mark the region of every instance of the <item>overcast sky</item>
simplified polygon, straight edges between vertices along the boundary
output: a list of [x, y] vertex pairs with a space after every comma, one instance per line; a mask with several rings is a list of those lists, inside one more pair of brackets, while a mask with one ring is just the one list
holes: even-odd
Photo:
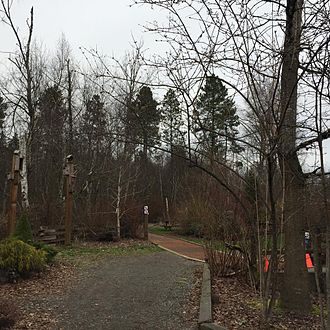
[[[26, 20], [29, 16], [30, 7], [34, 6], [34, 36], [38, 41], [43, 43], [46, 48], [51, 50], [56, 47], [57, 42], [63, 33], [70, 44], [76, 56], [79, 56], [79, 47], [97, 48], [104, 53], [111, 55], [121, 56], [125, 51], [130, 49], [130, 45], [132, 42], [132, 35], [138, 41], [143, 38], [147, 49], [155, 47], [154, 41], [155, 36], [144, 32], [142, 25], [148, 21], [165, 19], [165, 14], [151, 9], [147, 6], [137, 6], [129, 7], [133, 0], [19, 0], [15, 0], [12, 10], [12, 15], [16, 25], [20, 27], [20, 33], [25, 36], [27, 32], [26, 24]], [[13, 35], [9, 29], [0, 23], [0, 32], [1, 38], [0, 51], [5, 52], [15, 50], [15, 40]], [[2, 55], [0, 60], [4, 61], [6, 56]]]
[[[143, 23], [155, 21], [166, 21], [166, 14], [148, 6], [130, 6], [134, 0], [18, 0], [14, 0], [12, 11], [13, 19], [22, 37], [27, 37], [27, 31], [26, 20], [29, 16], [30, 8], [34, 6], [34, 38], [50, 51], [54, 50], [63, 33], [69, 42], [76, 59], [83, 59], [79, 47], [96, 48], [103, 54], [113, 55], [118, 58], [122, 57], [124, 53], [130, 49], [134, 37], [137, 41], [144, 40], [144, 48], [149, 49], [150, 53], [156, 53], [161, 47], [155, 42], [156, 36], [149, 33], [144, 33]], [[11, 30], [3, 24], [0, 24], [0, 34], [1, 38], [0, 49], [0, 71], [2, 66], [8, 64], [8, 53], [15, 50], [15, 39]], [[309, 157], [308, 162], [311, 166], [314, 162], [313, 157]], [[330, 155], [326, 154], [327, 163], [330, 164]], [[326, 142], [326, 153], [328, 153], [329, 141]]]

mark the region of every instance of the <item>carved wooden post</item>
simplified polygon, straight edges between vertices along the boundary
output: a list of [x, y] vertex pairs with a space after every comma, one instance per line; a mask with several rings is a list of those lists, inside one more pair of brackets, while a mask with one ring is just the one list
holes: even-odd
[[20, 179], [20, 169], [22, 168], [23, 158], [20, 158], [18, 149], [13, 153], [11, 172], [9, 173], [8, 178], [10, 188], [9, 201], [9, 205], [7, 217], [8, 231], [8, 236], [14, 234], [16, 226], [16, 218], [17, 202], [17, 198], [18, 190]]

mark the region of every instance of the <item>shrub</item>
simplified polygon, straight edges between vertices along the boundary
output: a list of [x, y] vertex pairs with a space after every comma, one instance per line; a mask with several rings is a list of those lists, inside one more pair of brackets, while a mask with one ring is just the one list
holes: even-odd
[[20, 240], [14, 239], [10, 239], [4, 241], [0, 243], [0, 269], [9, 272], [13, 271], [21, 275], [24, 275], [34, 271], [39, 271], [45, 266], [46, 262], [46, 252], [42, 250], [38, 250], [32, 246]]
[[33, 240], [33, 236], [30, 222], [26, 213], [23, 213], [18, 220], [14, 235], [15, 238], [24, 242], [27, 243], [31, 242]]
[[52, 263], [54, 259], [58, 252], [55, 248], [51, 246], [41, 242], [33, 242], [29, 244], [38, 250], [44, 251], [46, 254], [46, 262], [48, 263]]

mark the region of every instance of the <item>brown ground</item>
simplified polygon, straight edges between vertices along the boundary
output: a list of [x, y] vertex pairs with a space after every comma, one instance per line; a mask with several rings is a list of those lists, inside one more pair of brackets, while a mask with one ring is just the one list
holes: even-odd
[[149, 233], [149, 241], [161, 247], [170, 250], [168, 251], [173, 251], [178, 254], [194, 260], [201, 261], [205, 261], [205, 254], [204, 247], [201, 245], [182, 240], [172, 236], [166, 236], [153, 234]]
[[[222, 278], [214, 280], [212, 288], [214, 298], [218, 303], [214, 304], [213, 311], [214, 321], [219, 324], [225, 327], [229, 330], [234, 329], [263, 329], [260, 325], [261, 304], [257, 293], [255, 293], [252, 289], [237, 278]], [[320, 323], [320, 319], [318, 315], [314, 315], [302, 317], [297, 315], [286, 313], [278, 308], [274, 310], [274, 315], [267, 329], [277, 329], [304, 330], [321, 329]]]
[[[171, 329], [178, 326], [182, 329], [194, 329], [198, 318], [201, 269], [197, 263], [183, 259], [165, 252], [157, 252], [146, 255], [118, 257], [106, 257], [99, 260], [90, 265], [74, 266], [72, 262], [68, 263], [58, 262], [41, 274], [14, 284], [0, 285], [0, 320], [2, 309], [1, 301], [7, 306], [12, 313], [18, 320], [12, 329], [34, 329], [38, 330], [61, 329], [74, 329], [77, 324], [77, 329], [108, 329], [107, 322], [117, 323], [122, 321], [116, 319], [108, 320], [109, 315], [127, 318], [122, 329], [139, 329], [147, 317], [149, 322], [157, 322], [161, 329]], [[145, 279], [149, 285], [136, 286], [132, 278], [141, 276], [140, 283]], [[135, 313], [134, 308], [141, 305], [141, 313]], [[150, 324], [153, 329], [159, 328]], [[119, 287], [122, 294], [117, 293]], [[98, 301], [91, 306], [93, 300]], [[132, 320], [128, 314], [134, 315]], [[147, 314], [142, 308], [148, 309]], [[99, 317], [94, 320], [96, 313]], [[130, 322], [136, 324], [131, 327]], [[149, 328], [144, 326], [140, 329]]]
[[15, 314], [17, 322], [12, 329], [34, 329], [47, 330], [52, 328], [57, 323], [56, 316], [50, 310], [46, 310], [42, 304], [36, 304], [34, 310], [29, 310], [25, 309], [26, 303], [31, 297], [45, 296], [50, 295], [62, 295], [68, 287], [72, 285], [72, 281], [76, 274], [76, 270], [72, 264], [56, 263], [40, 274], [32, 276], [30, 279], [20, 280], [16, 283], [0, 285], [0, 296], [3, 300], [3, 303], [11, 306], [11, 313]]

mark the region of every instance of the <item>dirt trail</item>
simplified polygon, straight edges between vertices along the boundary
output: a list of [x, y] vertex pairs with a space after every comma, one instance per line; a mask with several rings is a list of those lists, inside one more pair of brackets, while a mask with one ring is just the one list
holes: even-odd
[[193, 243], [188, 242], [181, 239], [178, 239], [172, 236], [165, 236], [153, 234], [149, 233], [149, 241], [161, 247], [174, 252], [179, 255], [184, 256], [190, 259], [198, 261], [205, 261], [205, 255], [203, 246]]

